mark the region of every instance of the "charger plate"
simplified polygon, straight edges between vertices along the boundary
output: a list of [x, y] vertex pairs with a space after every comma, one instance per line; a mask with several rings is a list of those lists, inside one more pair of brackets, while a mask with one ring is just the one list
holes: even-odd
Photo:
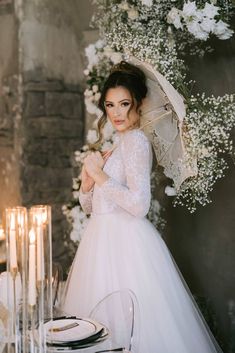
[[76, 346], [54, 346], [48, 345], [47, 348], [47, 352], [54, 353], [60, 352], [67, 353], [80, 353], [81, 351], [81, 349], [89, 348], [90, 347], [97, 346], [97, 351], [99, 347], [98, 345], [105, 341], [109, 337], [109, 333], [107, 329], [105, 327], [101, 333], [100, 337], [95, 340], [85, 343], [81, 343]]
[[[73, 352], [74, 353], [79, 352], [79, 350], [83, 348], [87, 348], [95, 345], [106, 340], [109, 336], [109, 332], [107, 328], [100, 323], [89, 318], [80, 318], [72, 317], [66, 318], [64, 317], [60, 319], [56, 318], [52, 321], [49, 321], [44, 324], [46, 334], [47, 346], [47, 352], [58, 352], [62, 351], [65, 353]], [[39, 333], [37, 329], [35, 336], [37, 342], [39, 342]]]
[[[101, 324], [90, 319], [72, 318], [65, 319], [53, 320], [45, 323], [46, 335], [47, 342], [53, 344], [58, 344], [63, 343], [61, 344], [76, 342], [92, 337], [101, 331], [104, 328]], [[70, 325], [75, 325], [77, 326], [66, 329]]]

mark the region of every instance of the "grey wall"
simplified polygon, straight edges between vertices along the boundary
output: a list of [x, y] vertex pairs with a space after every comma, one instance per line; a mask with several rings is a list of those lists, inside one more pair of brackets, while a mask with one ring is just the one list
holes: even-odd
[[[199, 208], [195, 215], [191, 215], [181, 208], [167, 207], [167, 227], [165, 233], [166, 241], [193, 293], [208, 300], [218, 325], [218, 334], [221, 338], [226, 352], [235, 352], [235, 255], [235, 169], [232, 161], [228, 160], [230, 168], [222, 180], [218, 181], [212, 194], [212, 204]], [[202, 59], [197, 58], [189, 62], [190, 74], [197, 82], [195, 90], [204, 91], [208, 94], [221, 95], [235, 92], [235, 39], [225, 42], [215, 41], [215, 51]]]
[[20, 204], [21, 200], [20, 194], [19, 175], [18, 150], [19, 145], [18, 142], [17, 134], [14, 128], [17, 124], [16, 113], [18, 78], [18, 33], [17, 22], [14, 13], [13, 5], [10, 3], [7, 5], [0, 4], [0, 88], [0, 216], [5, 206], [12, 206], [15, 204]]
[[39, 1], [24, 1], [24, 15], [21, 27], [22, 32], [21, 41], [24, 58], [23, 65], [23, 69], [25, 73], [32, 71], [36, 68], [40, 69], [44, 77], [61, 79], [71, 83], [77, 83], [81, 78], [80, 34], [77, 17], [77, 13], [75, 8], [78, 1], [50, 1], [43, 0]]

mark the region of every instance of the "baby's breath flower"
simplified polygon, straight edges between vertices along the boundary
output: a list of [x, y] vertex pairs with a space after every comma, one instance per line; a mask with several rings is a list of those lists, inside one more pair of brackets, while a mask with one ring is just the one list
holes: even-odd
[[136, 20], [138, 18], [139, 14], [137, 10], [138, 9], [132, 8], [129, 10], [128, 9], [128, 13], [127, 11], [129, 19], [134, 20]]

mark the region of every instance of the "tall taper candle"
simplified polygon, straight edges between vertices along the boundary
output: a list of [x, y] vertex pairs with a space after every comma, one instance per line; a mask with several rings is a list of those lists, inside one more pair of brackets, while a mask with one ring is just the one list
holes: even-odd
[[38, 215], [37, 220], [37, 281], [41, 281], [44, 280], [45, 276], [44, 261], [44, 248], [43, 229], [43, 224], [42, 220], [43, 220], [41, 215]]
[[36, 303], [36, 269], [35, 242], [36, 239], [34, 230], [32, 228], [29, 233], [29, 274], [28, 293], [28, 304], [32, 306], [34, 306]]
[[13, 213], [11, 213], [10, 218], [10, 245], [10, 270], [17, 270], [17, 261], [16, 244], [16, 235], [15, 218], [15, 214]]
[[4, 230], [1, 224], [0, 225], [0, 241], [6, 240], [5, 239], [5, 235]]

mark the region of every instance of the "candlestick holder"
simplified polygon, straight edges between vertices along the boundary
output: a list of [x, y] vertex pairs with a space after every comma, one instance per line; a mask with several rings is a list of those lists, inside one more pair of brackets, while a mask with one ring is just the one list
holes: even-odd
[[47, 205], [38, 205], [30, 208], [29, 213], [29, 251], [28, 292], [28, 306], [35, 306], [34, 318], [36, 322], [31, 325], [36, 323], [37, 339], [37, 351], [40, 353], [46, 352], [46, 334], [44, 328], [45, 321], [52, 320], [53, 315], [52, 308], [52, 250], [51, 227], [51, 207]]
[[27, 327], [27, 307], [26, 303], [27, 299], [25, 295], [26, 291], [27, 265], [27, 210], [23, 207], [14, 207], [5, 209], [6, 248], [7, 256], [7, 294], [8, 302], [7, 304], [9, 312], [7, 335], [8, 351], [11, 349], [10, 345], [14, 344], [14, 349], [16, 353], [21, 352], [26, 353]]
[[30, 353], [31, 353], [37, 352], [36, 345], [37, 339], [36, 341], [35, 332], [35, 305], [30, 305], [28, 306], [29, 312], [29, 316], [30, 324], [28, 334], [28, 349]]

